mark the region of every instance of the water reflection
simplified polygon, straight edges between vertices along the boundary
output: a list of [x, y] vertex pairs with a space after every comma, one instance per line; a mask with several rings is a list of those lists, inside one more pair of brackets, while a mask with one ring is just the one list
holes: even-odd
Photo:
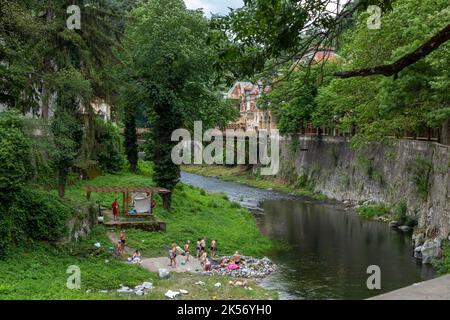
[[[351, 211], [346, 211], [338, 206], [327, 205], [288, 200], [268, 200], [261, 204], [265, 211], [265, 215], [259, 222], [263, 231], [274, 238], [287, 241], [290, 245], [287, 249], [272, 253], [274, 259], [284, 266], [279, 272], [264, 281], [264, 285], [278, 288], [284, 298], [305, 298], [316, 299], [320, 298], [359, 299], [390, 291], [432, 277], [433, 270], [418, 264], [412, 257], [410, 237], [391, 229], [384, 223], [362, 219]], [[378, 265], [381, 269], [382, 291], [369, 291], [366, 286], [367, 275], [366, 270], [369, 265]]]
[[[352, 211], [347, 211], [339, 204], [331, 202], [318, 202], [281, 193], [253, 188], [212, 178], [183, 173], [181, 181], [214, 192], [226, 192], [231, 200], [237, 201], [250, 208], [260, 207], [263, 211], [258, 210], [257, 220], [262, 232], [269, 236], [287, 243], [286, 247], [270, 253], [271, 258], [279, 265], [279, 271], [263, 281], [263, 285], [278, 290], [282, 299], [361, 299], [393, 290], [433, 277], [433, 269], [422, 265], [412, 258], [411, 237], [390, 229], [386, 223], [369, 221], [360, 217]], [[382, 290], [369, 291], [366, 286], [366, 281], [369, 276], [366, 272], [368, 265], [378, 265], [381, 269], [381, 278]]]

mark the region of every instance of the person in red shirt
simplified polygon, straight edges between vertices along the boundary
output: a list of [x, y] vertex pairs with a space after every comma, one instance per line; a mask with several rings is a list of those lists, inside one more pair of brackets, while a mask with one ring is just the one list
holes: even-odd
[[112, 204], [112, 208], [115, 222], [118, 218], [119, 212], [119, 205], [117, 201], [117, 199], [115, 199], [115, 200]]

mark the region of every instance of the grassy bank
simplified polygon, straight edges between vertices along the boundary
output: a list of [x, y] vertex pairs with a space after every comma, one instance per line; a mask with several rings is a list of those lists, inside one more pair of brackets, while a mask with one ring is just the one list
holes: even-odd
[[314, 192], [311, 188], [298, 185], [290, 185], [282, 180], [267, 176], [267, 177], [256, 175], [249, 171], [245, 170], [238, 166], [230, 167], [219, 165], [187, 165], [182, 166], [182, 170], [187, 172], [205, 176], [216, 177], [224, 181], [227, 181], [239, 183], [254, 187], [265, 189], [271, 189], [300, 196], [305, 196], [319, 200], [323, 200], [327, 197], [318, 193]]
[[[159, 279], [156, 274], [148, 271], [136, 265], [130, 265], [113, 258], [111, 253], [104, 249], [98, 250], [94, 248], [93, 243], [98, 242], [107, 243], [104, 228], [98, 226], [88, 238], [77, 244], [67, 247], [58, 247], [41, 244], [34, 244], [25, 249], [21, 248], [17, 249], [14, 254], [4, 260], [0, 260], [0, 299], [100, 299], [165, 299], [164, 293], [168, 290], [186, 289], [190, 293], [178, 299], [276, 299], [276, 293], [262, 289], [254, 281], [249, 282], [253, 290], [247, 290], [228, 285], [229, 277], [208, 277], [196, 275], [180, 274], [173, 274], [167, 279]], [[104, 293], [98, 292], [102, 290], [116, 290], [122, 285], [133, 287], [145, 281], [153, 282], [154, 288], [148, 295], [139, 297], [114, 292]], [[71, 290], [67, 288], [66, 283], [70, 274], [66, 273], [68, 267], [74, 265], [79, 266], [81, 274], [81, 290]], [[204, 286], [194, 285], [199, 280], [205, 282]], [[213, 285], [217, 282], [221, 282], [222, 286], [218, 289]]]
[[[188, 289], [189, 294], [178, 298], [183, 299], [270, 299], [276, 298], [276, 293], [260, 288], [253, 280], [249, 283], [253, 290], [247, 290], [228, 285], [229, 277], [210, 277], [188, 274], [172, 274], [169, 279], [159, 279], [156, 274], [135, 265], [130, 265], [112, 257], [112, 253], [106, 249], [112, 245], [106, 234], [107, 230], [102, 226], [97, 226], [88, 238], [78, 243], [66, 245], [54, 245], [38, 243], [32, 243], [23, 248], [18, 248], [4, 260], [0, 260], [0, 299], [165, 299], [164, 294], [167, 290]], [[156, 218], [167, 222], [167, 231], [154, 233], [131, 229], [127, 231], [127, 244], [131, 247], [140, 248], [144, 257], [167, 255], [167, 249], [174, 240], [182, 245], [186, 240], [194, 241], [199, 237], [218, 240], [220, 254], [231, 254], [238, 250], [246, 255], [263, 256], [272, 246], [272, 242], [260, 233], [254, 219], [248, 211], [231, 202], [222, 194], [211, 194], [199, 189], [179, 184], [173, 194], [173, 211], [169, 213], [162, 208], [161, 199], [157, 198], [157, 205], [154, 212]], [[141, 162], [137, 174], [126, 171], [113, 175], [104, 175], [90, 181], [80, 181], [72, 183], [66, 190], [67, 199], [78, 203], [87, 203], [85, 191], [86, 186], [153, 186], [152, 167], [147, 163]], [[101, 293], [100, 290], [112, 290], [120, 288], [121, 284], [133, 287], [145, 281], [153, 282], [155, 289], [148, 295], [141, 297], [115, 293]], [[72, 264], [81, 268], [81, 290], [68, 290], [65, 284], [70, 274], [65, 273]], [[101, 203], [104, 207], [109, 207], [113, 200], [122, 196], [117, 194], [92, 194], [90, 201]], [[93, 246], [98, 242], [103, 245], [99, 250]], [[204, 286], [194, 285], [199, 280], [205, 282]], [[223, 283], [219, 289], [213, 285], [218, 282]], [[57, 197], [56, 191], [50, 191]]]
[[[225, 195], [208, 193], [203, 190], [179, 183], [174, 191], [172, 203], [173, 210], [169, 213], [162, 208], [161, 199], [156, 199], [157, 205], [154, 212], [155, 217], [168, 223], [166, 232], [151, 233], [138, 230], [127, 230], [127, 239], [129, 246], [140, 249], [144, 255], [149, 257], [167, 255], [167, 250], [173, 241], [183, 245], [188, 239], [195, 243], [198, 238], [204, 237], [209, 241], [215, 238], [218, 242], [218, 253], [222, 255], [232, 254], [237, 250], [246, 255], [262, 256], [272, 248], [272, 242], [261, 234], [252, 215], [245, 209], [234, 203], [229, 201]], [[67, 197], [75, 201], [85, 201], [85, 186], [153, 186], [152, 173], [152, 168], [145, 163], [140, 163], [138, 175], [125, 171], [115, 175], [107, 175], [99, 177], [94, 180], [78, 182], [67, 189]], [[99, 202], [109, 208], [115, 197], [121, 199], [121, 194], [97, 194], [93, 193], [90, 201]]]

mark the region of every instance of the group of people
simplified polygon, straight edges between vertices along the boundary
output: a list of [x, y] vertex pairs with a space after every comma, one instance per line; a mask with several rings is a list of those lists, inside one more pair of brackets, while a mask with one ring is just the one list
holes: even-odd
[[[177, 254], [181, 252], [185, 257], [184, 263], [188, 263], [190, 258], [191, 248], [190, 249], [191, 244], [189, 240], [185, 243], [183, 250], [174, 242], [171, 247], [169, 251], [170, 266], [174, 268], [178, 265], [176, 260]], [[211, 267], [211, 263], [208, 258], [208, 254], [206, 248], [206, 240], [199, 238], [196, 244], [196, 258], [200, 260], [201, 265], [205, 271], [209, 271]], [[217, 240], [212, 239], [210, 247], [211, 257], [215, 257], [217, 253]]]
[[[191, 242], [188, 240], [184, 245], [183, 249], [174, 242], [169, 250], [170, 267], [177, 268], [177, 263], [176, 258], [179, 253], [185, 256], [184, 264], [188, 263], [191, 255]], [[206, 248], [206, 240], [199, 238], [196, 244], [196, 257], [199, 261], [204, 271], [211, 271], [213, 267]], [[239, 269], [241, 258], [240, 252], [236, 251], [234, 255], [229, 260], [222, 259], [218, 265], [216, 262], [215, 268], [227, 268], [231, 270]], [[118, 254], [122, 255], [124, 253], [126, 241], [126, 235], [125, 230], [122, 229], [119, 234], [118, 249]], [[132, 256], [127, 260], [132, 263], [142, 263], [141, 254], [139, 250], [135, 250]], [[213, 239], [210, 244], [210, 257], [215, 258], [217, 254], [217, 240]]]

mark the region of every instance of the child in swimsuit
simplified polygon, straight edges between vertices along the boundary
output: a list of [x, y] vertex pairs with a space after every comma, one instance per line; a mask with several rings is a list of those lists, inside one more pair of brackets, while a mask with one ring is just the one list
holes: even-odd
[[212, 257], [215, 257], [216, 256], [217, 248], [217, 242], [216, 240], [212, 240], [211, 245], [211, 253]]
[[188, 240], [184, 246], [184, 249], [186, 257], [185, 263], [187, 263], [189, 261], [190, 249], [190, 241]]

